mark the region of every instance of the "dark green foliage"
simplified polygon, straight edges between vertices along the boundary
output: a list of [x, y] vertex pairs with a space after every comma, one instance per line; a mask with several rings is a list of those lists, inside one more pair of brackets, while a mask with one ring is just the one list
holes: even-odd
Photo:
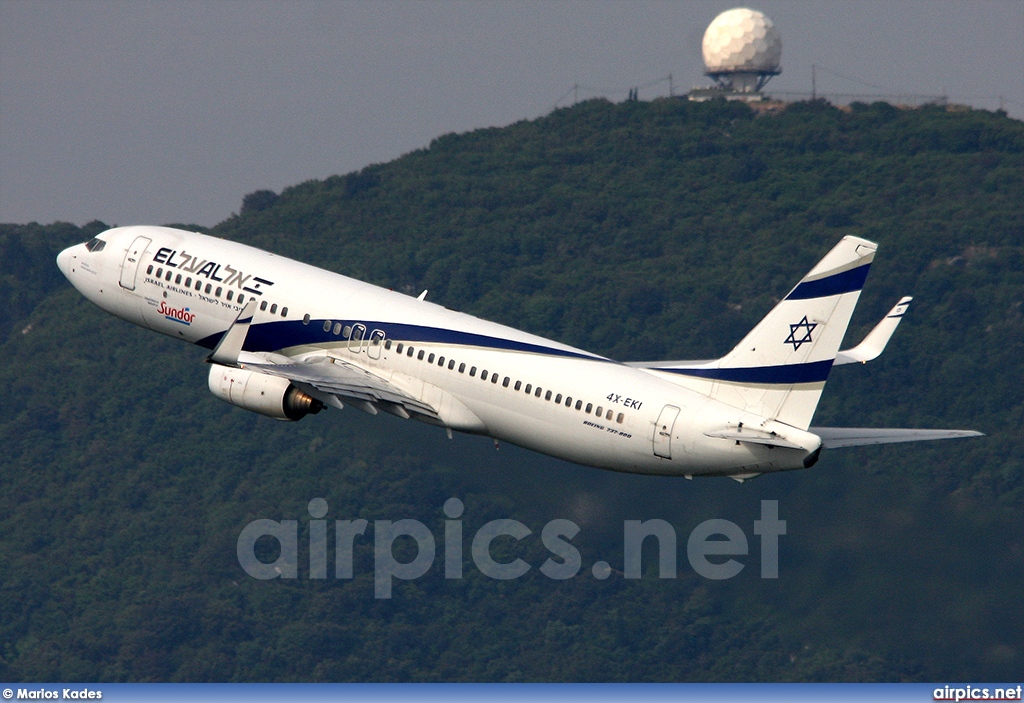
[[[66, 243], [88, 239], [105, 225], [0, 225], [1, 446], [0, 477], [0, 677], [9, 680], [578, 680], [1013, 680], [1024, 666], [1022, 421], [1024, 417], [1024, 126], [999, 114], [856, 104], [846, 112], [821, 102], [794, 104], [778, 114], [759, 115], [740, 103], [659, 100], [650, 103], [589, 101], [530, 122], [437, 138], [427, 149], [352, 174], [246, 195], [241, 212], [211, 231], [415, 295], [425, 288], [437, 302], [622, 359], [714, 357], [728, 350], [838, 238], [849, 233], [880, 241], [879, 254], [846, 343], [854, 345], [903, 293], [917, 298], [890, 348], [878, 362], [834, 371], [816, 421], [836, 425], [972, 427], [989, 433], [983, 440], [827, 452], [816, 468], [743, 484], [619, 475], [578, 467], [478, 438], [457, 436], [394, 418], [330, 411], [296, 424], [274, 422], [222, 404], [207, 393], [203, 354], [104, 315], [65, 285], [52, 260]], [[372, 521], [407, 518], [423, 521], [439, 541], [433, 570], [415, 582], [397, 583], [392, 601], [373, 599]], [[254, 518], [300, 521], [299, 579], [261, 582], [244, 575], [234, 556], [239, 531]], [[356, 547], [354, 581], [308, 579], [308, 500], [326, 498], [329, 520], [365, 518], [372, 524]], [[621, 569], [623, 519], [667, 519], [679, 535], [679, 578], [658, 580], [655, 551], [645, 549], [645, 578], [595, 580], [589, 567], [600, 558]], [[752, 540], [743, 573], [728, 582], [707, 582], [688, 568], [685, 545], [691, 529], [710, 517], [734, 520]], [[485, 521], [519, 519], [535, 532], [517, 545], [509, 540], [494, 550], [535, 567], [522, 579], [502, 583], [482, 576], [468, 559], [470, 537]], [[555, 517], [575, 520], [584, 569], [566, 583], [548, 580], [536, 570], [548, 555], [537, 535]], [[778, 581], [759, 580], [759, 544], [752, 531], [762, 499], [776, 499], [786, 526]], [[453, 495], [465, 501], [465, 579], [443, 579], [443, 503]]]
[[47, 294], [67, 283], [55, 264], [56, 251], [82, 240], [90, 238], [108, 227], [100, 222], [92, 222], [80, 229], [71, 224], [59, 223], [44, 227], [37, 224], [17, 225], [0, 224], [0, 315], [0, 338], [6, 338], [17, 323], [25, 319]]
[[246, 195], [243, 199], [242, 207], [240, 213], [244, 215], [249, 213], [263, 211], [273, 206], [279, 196], [271, 190], [258, 190]]

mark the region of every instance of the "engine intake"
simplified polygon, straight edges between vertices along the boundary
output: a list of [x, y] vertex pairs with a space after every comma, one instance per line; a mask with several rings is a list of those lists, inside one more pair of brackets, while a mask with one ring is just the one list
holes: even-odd
[[213, 364], [208, 378], [209, 388], [214, 395], [228, 403], [275, 419], [296, 421], [309, 414], [316, 414], [324, 407], [322, 402], [297, 388], [287, 379], [242, 369]]

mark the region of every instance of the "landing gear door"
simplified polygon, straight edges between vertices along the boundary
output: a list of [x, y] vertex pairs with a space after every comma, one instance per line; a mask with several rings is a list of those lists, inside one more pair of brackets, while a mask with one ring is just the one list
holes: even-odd
[[122, 264], [122, 269], [119, 284], [123, 288], [132, 292], [135, 288], [136, 276], [140, 261], [148, 246], [152, 242], [148, 237], [139, 236], [133, 242], [127, 251]]
[[661, 412], [654, 428], [653, 440], [653, 451], [656, 456], [662, 457], [668, 459], [672, 459], [672, 437], [676, 420], [681, 408], [670, 405], [666, 405]]

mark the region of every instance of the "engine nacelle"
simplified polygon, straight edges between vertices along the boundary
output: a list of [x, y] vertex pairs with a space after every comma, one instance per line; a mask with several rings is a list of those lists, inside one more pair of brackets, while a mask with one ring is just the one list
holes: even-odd
[[235, 406], [277, 419], [286, 420], [298, 420], [308, 414], [315, 414], [325, 407], [321, 402], [297, 388], [287, 379], [242, 369], [213, 364], [210, 370], [208, 381], [210, 390], [215, 396]]

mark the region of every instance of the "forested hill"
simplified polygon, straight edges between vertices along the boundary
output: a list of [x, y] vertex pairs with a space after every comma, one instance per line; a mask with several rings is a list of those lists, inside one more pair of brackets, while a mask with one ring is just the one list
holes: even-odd
[[[0, 679], [18, 680], [1013, 680], [1024, 670], [1024, 516], [1024, 125], [999, 113], [855, 104], [847, 111], [816, 101], [761, 113], [743, 104], [665, 99], [617, 104], [594, 100], [507, 127], [439, 137], [426, 149], [349, 174], [245, 196], [239, 213], [209, 231], [254, 245], [431, 300], [623, 360], [712, 357], [727, 351], [839, 238], [850, 233], [879, 242], [879, 251], [846, 342], [852, 346], [904, 294], [916, 299], [885, 355], [864, 367], [835, 369], [824, 393], [817, 424], [974, 428], [988, 435], [978, 440], [827, 452], [815, 468], [745, 483], [626, 476], [578, 467], [515, 449], [399, 420], [334, 410], [289, 425], [223, 405], [208, 393], [203, 353], [112, 319], [80, 299], [52, 264], [58, 249], [102, 230], [105, 224], [0, 225], [0, 336], [5, 363], [0, 371], [0, 558]], [[443, 503], [453, 496], [465, 502], [465, 534], [498, 517], [521, 520], [535, 537], [501, 544], [502, 556], [539, 566], [547, 555], [537, 537], [546, 521], [564, 517], [578, 523], [583, 566], [578, 576], [558, 583], [538, 573], [503, 583], [483, 576], [464, 551], [465, 579], [445, 580], [442, 551], [426, 576], [396, 585], [392, 600], [374, 600], [372, 538], [357, 543], [355, 579], [312, 580], [300, 549], [299, 579], [256, 581], [241, 571], [234, 552], [240, 530], [253, 519], [299, 520], [306, 545], [307, 503], [325, 497], [331, 520], [381, 520], [417, 519], [443, 535]], [[752, 550], [739, 577], [721, 583], [700, 578], [686, 563], [689, 531], [710, 517], [732, 520], [747, 530]], [[679, 534], [679, 577], [657, 579], [657, 553], [645, 551], [645, 578], [621, 578], [623, 520], [668, 520]], [[789, 529], [781, 541], [779, 579], [758, 579], [758, 543], [751, 529], [762, 499], [776, 500]], [[606, 581], [593, 578], [589, 567], [600, 558], [616, 569]]]
[[850, 233], [880, 241], [882, 248], [871, 282], [872, 315], [909, 288], [934, 261], [962, 255], [967, 247], [1013, 246], [1021, 243], [1021, 164], [1024, 136], [1021, 123], [987, 112], [952, 113], [934, 107], [906, 112], [881, 103], [844, 112], [821, 103], [799, 103], [778, 114], [759, 117], [744, 105], [663, 100], [650, 103], [590, 101], [534, 121], [435, 139], [428, 149], [364, 171], [287, 188], [278, 198], [250, 196], [254, 206], [214, 228], [214, 232], [298, 256], [312, 255], [333, 268], [376, 283], [413, 291], [430, 288], [431, 298], [622, 358], [703, 355], [722, 350], [839, 237]]

